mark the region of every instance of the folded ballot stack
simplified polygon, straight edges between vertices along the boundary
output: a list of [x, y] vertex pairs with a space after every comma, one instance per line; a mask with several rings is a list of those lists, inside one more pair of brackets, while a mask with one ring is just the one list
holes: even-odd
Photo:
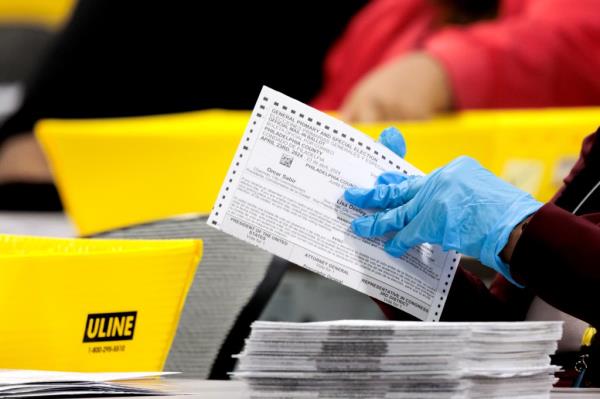
[[468, 323], [393, 322], [373, 321], [335, 321], [331, 322], [303, 323], [255, 322], [244, 350], [238, 357], [239, 361], [234, 377], [248, 382], [253, 398], [424, 398], [497, 398], [526, 399], [549, 398], [556, 368], [550, 365], [550, 358], [562, 333], [561, 322]]

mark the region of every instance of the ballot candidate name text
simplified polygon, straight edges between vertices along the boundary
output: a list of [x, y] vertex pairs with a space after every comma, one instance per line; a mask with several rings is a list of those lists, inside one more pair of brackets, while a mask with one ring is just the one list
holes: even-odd
[[136, 320], [137, 316], [137, 312], [107, 313], [89, 314], [87, 318], [84, 334], [83, 342], [100, 342], [113, 341], [132, 340], [133, 338]]

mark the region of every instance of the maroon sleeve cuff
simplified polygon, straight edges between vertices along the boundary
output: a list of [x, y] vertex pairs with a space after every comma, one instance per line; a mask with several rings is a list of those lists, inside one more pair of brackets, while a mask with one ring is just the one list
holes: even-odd
[[516, 280], [524, 284], [540, 297], [557, 308], [596, 326], [600, 325], [600, 309], [597, 305], [600, 301], [598, 290], [600, 286], [600, 226], [595, 223], [597, 214], [584, 217], [576, 216], [553, 204], [546, 204], [536, 213], [525, 228], [515, 248], [511, 261], [511, 273]]

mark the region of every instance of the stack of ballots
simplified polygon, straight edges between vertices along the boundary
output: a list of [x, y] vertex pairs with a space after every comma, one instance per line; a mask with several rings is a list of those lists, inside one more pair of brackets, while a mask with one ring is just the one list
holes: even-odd
[[550, 356], [556, 349], [557, 341], [562, 335], [562, 322], [513, 322], [457, 323], [360, 321], [335, 321], [310, 323], [255, 322], [243, 352], [238, 356], [239, 360], [234, 378], [246, 381], [254, 398], [412, 398], [496, 398], [527, 399], [549, 398], [556, 368], [550, 365]]

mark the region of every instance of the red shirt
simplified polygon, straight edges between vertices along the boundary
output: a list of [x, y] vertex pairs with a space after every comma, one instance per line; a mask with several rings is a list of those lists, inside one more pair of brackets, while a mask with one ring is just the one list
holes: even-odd
[[600, 21], [598, 15], [600, 0], [502, 0], [498, 17], [494, 20], [480, 22], [466, 26], [440, 26], [437, 22], [438, 9], [426, 0], [373, 0], [350, 23], [345, 33], [329, 53], [325, 65], [325, 82], [321, 94], [312, 102], [315, 107], [328, 110], [339, 108], [350, 91], [365, 75], [384, 63], [397, 58], [411, 51], [425, 51], [442, 63], [447, 71], [453, 91], [456, 109], [593, 105], [600, 104]]

